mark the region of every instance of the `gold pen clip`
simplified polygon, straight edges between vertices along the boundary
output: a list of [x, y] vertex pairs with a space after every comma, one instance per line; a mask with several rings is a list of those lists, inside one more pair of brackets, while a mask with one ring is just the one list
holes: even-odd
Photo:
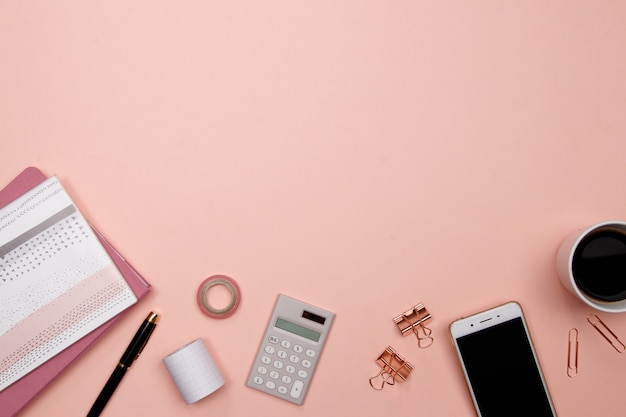
[[394, 322], [398, 327], [402, 335], [405, 336], [412, 332], [416, 335], [419, 348], [426, 348], [432, 345], [434, 340], [432, 336], [432, 330], [424, 325], [425, 322], [429, 321], [432, 317], [422, 302], [417, 304], [417, 305], [394, 318]]
[[578, 335], [578, 331], [575, 327], [569, 330], [568, 337], [568, 354], [567, 358], [568, 362], [567, 367], [567, 375], [571, 378], [577, 377], [578, 371], [578, 350], [579, 346]]
[[[379, 391], [383, 389], [386, 384], [393, 385], [397, 382], [402, 383], [407, 379], [414, 367], [402, 357], [389, 345], [384, 352], [379, 356], [376, 362], [381, 368], [380, 372], [375, 376], [369, 379], [370, 386], [374, 389]], [[374, 382], [378, 377], [381, 381], [375, 385]]]
[[587, 317], [587, 321], [610, 343], [617, 352], [622, 353], [626, 350], [626, 346], [622, 343], [614, 332], [610, 330], [610, 329], [597, 315], [593, 314]]
[[[158, 314], [154, 312], [150, 312], [148, 316], [146, 317], [145, 321], [155, 326], [158, 322], [159, 318]], [[154, 330], [153, 326], [149, 334], [145, 339], [135, 358], [133, 359], [137, 360], [143, 351], [145, 347], [146, 346], [150, 336]]]

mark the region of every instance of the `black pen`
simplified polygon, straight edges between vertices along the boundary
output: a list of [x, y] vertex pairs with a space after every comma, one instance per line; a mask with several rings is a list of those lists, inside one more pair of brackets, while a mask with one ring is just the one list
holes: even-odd
[[94, 403], [87, 416], [88, 417], [95, 417], [99, 416], [123, 377], [134, 361], [138, 358], [150, 337], [158, 321], [158, 315], [152, 311], [146, 318], [140, 327], [122, 356], [118, 364]]

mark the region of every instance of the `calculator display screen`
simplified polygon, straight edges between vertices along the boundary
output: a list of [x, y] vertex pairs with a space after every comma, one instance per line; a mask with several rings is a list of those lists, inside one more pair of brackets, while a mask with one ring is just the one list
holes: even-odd
[[275, 324], [275, 328], [276, 327], [316, 342], [318, 342], [321, 336], [321, 334], [283, 319], [278, 317]]

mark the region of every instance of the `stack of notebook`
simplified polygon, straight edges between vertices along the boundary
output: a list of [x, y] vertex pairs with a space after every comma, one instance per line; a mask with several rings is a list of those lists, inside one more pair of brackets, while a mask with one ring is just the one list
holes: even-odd
[[36, 168], [30, 166], [0, 191], [0, 408], [2, 415], [13, 416], [19, 411], [112, 326], [126, 310], [149, 292], [152, 287], [140, 275], [95, 228], [89, 225], [56, 177], [48, 177]]

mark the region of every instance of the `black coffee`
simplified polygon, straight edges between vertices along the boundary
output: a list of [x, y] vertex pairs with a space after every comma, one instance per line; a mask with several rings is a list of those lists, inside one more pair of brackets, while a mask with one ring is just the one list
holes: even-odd
[[601, 301], [612, 302], [626, 299], [626, 235], [622, 232], [611, 229], [600, 229], [589, 234], [581, 241], [574, 254], [572, 267], [574, 279], [581, 290], [588, 295]]

